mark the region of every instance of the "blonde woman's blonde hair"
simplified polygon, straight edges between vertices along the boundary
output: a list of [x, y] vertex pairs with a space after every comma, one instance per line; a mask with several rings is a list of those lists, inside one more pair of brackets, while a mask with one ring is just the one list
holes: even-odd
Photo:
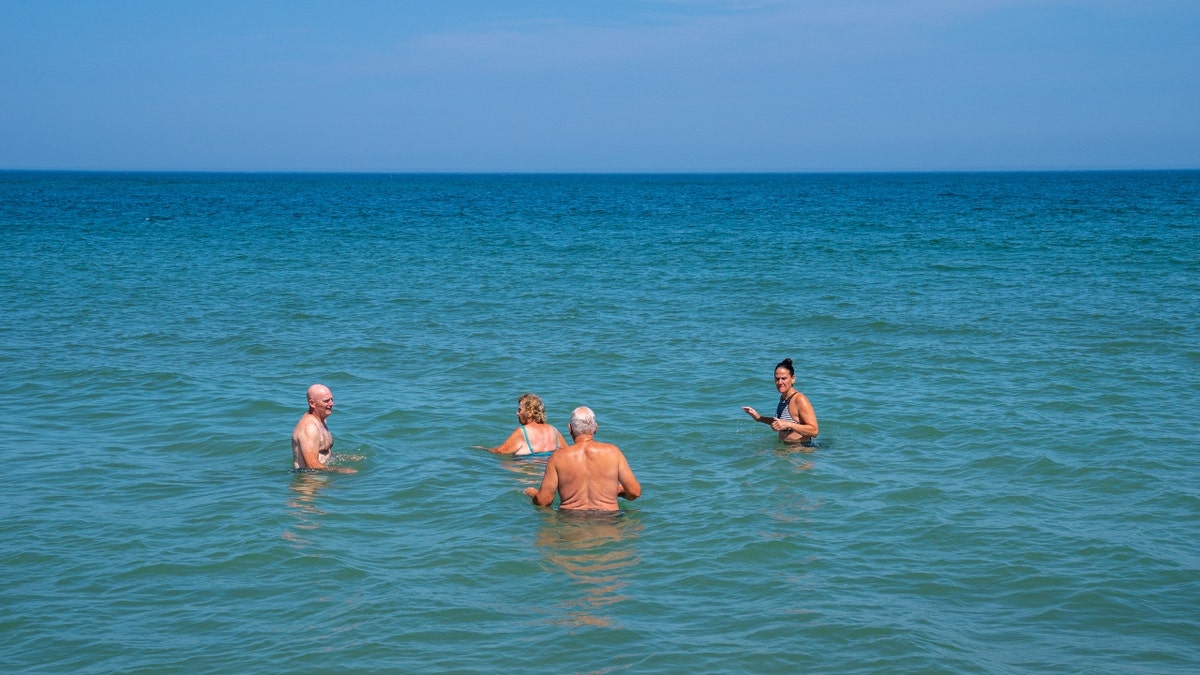
[[525, 393], [518, 398], [518, 410], [520, 411], [522, 418], [535, 423], [542, 424], [546, 423], [545, 407], [543, 401], [536, 395], [532, 393]]

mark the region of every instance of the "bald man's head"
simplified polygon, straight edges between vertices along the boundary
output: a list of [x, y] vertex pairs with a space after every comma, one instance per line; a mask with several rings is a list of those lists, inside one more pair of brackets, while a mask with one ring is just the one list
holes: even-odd
[[320, 384], [313, 384], [308, 388], [307, 397], [310, 412], [322, 420], [326, 419], [332, 412], [333, 406], [333, 396], [330, 389], [324, 385]]

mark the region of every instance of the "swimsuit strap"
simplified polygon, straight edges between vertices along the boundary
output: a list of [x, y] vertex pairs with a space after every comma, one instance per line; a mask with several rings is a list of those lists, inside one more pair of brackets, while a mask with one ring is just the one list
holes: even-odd
[[527, 430], [525, 425], [521, 426], [523, 432], [527, 448], [530, 454], [537, 452], [533, 448], [529, 438]]
[[778, 405], [775, 418], [782, 419], [789, 421], [795, 421], [790, 414], [790, 409], [788, 405], [790, 401], [798, 392], [794, 392], [786, 398], [781, 400]]

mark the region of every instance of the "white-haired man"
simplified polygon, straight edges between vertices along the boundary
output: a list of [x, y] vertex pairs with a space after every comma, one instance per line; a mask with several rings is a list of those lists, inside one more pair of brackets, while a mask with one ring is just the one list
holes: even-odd
[[572, 412], [569, 428], [573, 444], [554, 453], [549, 459], [540, 488], [527, 487], [524, 492], [537, 506], [548, 506], [552, 504], [557, 493], [560, 498], [559, 509], [583, 511], [618, 511], [618, 498], [633, 500], [641, 496], [641, 488], [619, 447], [594, 440], [594, 435], [598, 427], [593, 411], [586, 407], [579, 407]]

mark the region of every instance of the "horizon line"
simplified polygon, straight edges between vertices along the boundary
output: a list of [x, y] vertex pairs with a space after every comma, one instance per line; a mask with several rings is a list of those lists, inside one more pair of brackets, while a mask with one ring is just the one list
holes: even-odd
[[408, 170], [300, 169], [135, 169], [115, 168], [93, 169], [69, 168], [0, 168], [0, 173], [119, 174], [300, 175], [363, 175], [456, 176], [604, 176], [755, 175], [835, 175], [894, 174], [1004, 174], [1027, 173], [1139, 173], [1193, 172], [1200, 171], [1198, 167], [1131, 168], [1040, 168], [1018, 169], [817, 169], [791, 170]]

